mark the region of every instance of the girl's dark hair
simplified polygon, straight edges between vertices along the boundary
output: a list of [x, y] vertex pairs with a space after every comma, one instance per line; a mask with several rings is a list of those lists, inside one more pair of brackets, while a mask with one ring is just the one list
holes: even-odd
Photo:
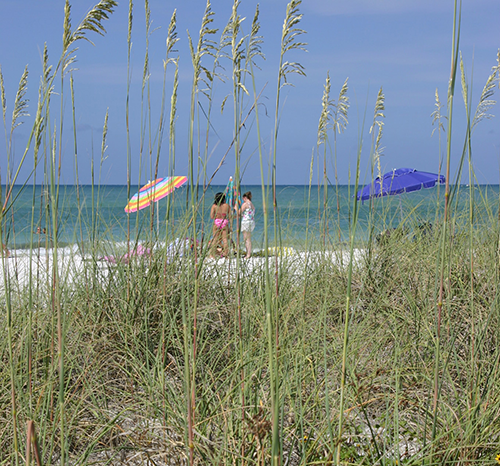
[[249, 191], [245, 193], [244, 192], [243, 197], [244, 197], [248, 198], [251, 202], [252, 198], [252, 194], [251, 191]]
[[225, 203], [225, 195], [223, 192], [219, 192], [215, 194], [214, 204], [216, 205], [220, 205], [224, 203]]

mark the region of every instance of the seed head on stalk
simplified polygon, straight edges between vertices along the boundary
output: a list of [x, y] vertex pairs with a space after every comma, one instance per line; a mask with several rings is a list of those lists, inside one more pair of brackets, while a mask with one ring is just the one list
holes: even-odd
[[437, 127], [432, 130], [431, 137], [437, 129], [439, 131], [445, 131], [444, 124], [440, 121], [443, 119], [447, 119], [446, 115], [442, 115], [441, 110], [443, 106], [440, 100], [438, 90], [436, 87], [435, 94], [435, 109], [432, 113], [431, 115], [432, 119], [432, 125], [434, 125], [437, 121]]
[[257, 5], [252, 24], [247, 54], [247, 60], [252, 60], [252, 65], [258, 67], [253, 59], [258, 56], [264, 59], [266, 59], [261, 49], [261, 45], [263, 42], [263, 37], [259, 35], [260, 30], [259, 15], [259, 5]]
[[489, 113], [490, 108], [497, 102], [491, 98], [493, 96], [496, 85], [500, 86], [500, 49], [497, 54], [497, 65], [492, 68], [492, 72], [488, 78], [481, 94], [472, 123], [472, 129], [481, 121], [485, 119], [490, 119], [494, 116]]
[[29, 100], [24, 98], [27, 90], [28, 78], [28, 67], [27, 64], [20, 80], [14, 104], [14, 108], [12, 116], [11, 133], [16, 128], [22, 124], [21, 117], [29, 116], [28, 109], [28, 104]]
[[66, 0], [64, 12], [65, 12], [63, 30], [63, 71], [67, 71], [68, 67], [75, 61], [75, 56], [71, 56], [78, 48], [71, 48], [76, 41], [83, 39], [94, 45], [87, 35], [88, 32], [94, 32], [102, 36], [107, 32], [103, 25], [103, 21], [109, 19], [109, 15], [113, 13], [114, 9], [117, 5], [116, 0], [102, 0], [92, 8], [74, 31], [71, 31], [71, 6], [68, 0]]
[[205, 11], [203, 18], [196, 50], [194, 47], [191, 37], [188, 30], [188, 40], [192, 61], [194, 73], [194, 87], [198, 89], [201, 82], [207, 84], [213, 80], [213, 78], [209, 70], [201, 64], [201, 59], [206, 55], [214, 56], [214, 52], [216, 48], [215, 42], [208, 38], [217, 32], [217, 29], [210, 28], [210, 24], [214, 21], [212, 17], [214, 14], [211, 8], [211, 4], [209, 0], [207, 0]]
[[349, 99], [347, 95], [348, 87], [348, 79], [347, 77], [342, 86], [337, 102], [332, 102], [333, 110], [333, 120], [334, 132], [339, 134], [343, 133], [348, 123], [348, 119]]
[[377, 164], [378, 176], [382, 185], [382, 172], [381, 167], [380, 158], [383, 154], [383, 149], [380, 145], [382, 135], [382, 131], [384, 123], [380, 118], [385, 118], [384, 109], [385, 111], [385, 98], [382, 87], [379, 90], [376, 102], [374, 113], [373, 123], [370, 129], [370, 133], [374, 132], [373, 133], [373, 138], [375, 135], [375, 130], [378, 130], [375, 142], [374, 148], [373, 159], [376, 166]]
[[330, 110], [334, 103], [330, 99], [331, 83], [329, 73], [327, 71], [327, 75], [322, 98], [322, 109], [318, 125], [318, 139], [317, 144], [318, 146], [325, 142], [327, 137], [328, 124], [330, 120], [331, 116], [331, 110]]
[[[281, 52], [282, 61], [287, 52], [298, 49], [299, 50], [307, 51], [305, 47], [306, 43], [297, 41], [297, 38], [301, 35], [305, 33], [305, 31], [296, 27], [302, 18], [303, 15], [298, 13], [301, 0], [292, 0], [287, 6], [285, 18], [282, 31]], [[304, 68], [300, 63], [296, 62], [281, 61], [279, 76], [280, 88], [290, 84], [287, 79], [287, 75], [295, 73], [305, 76]]]

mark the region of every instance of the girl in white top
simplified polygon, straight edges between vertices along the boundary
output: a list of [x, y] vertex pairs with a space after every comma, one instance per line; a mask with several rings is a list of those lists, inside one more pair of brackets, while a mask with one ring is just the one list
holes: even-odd
[[251, 234], [255, 227], [255, 208], [252, 202], [251, 203], [252, 195], [250, 191], [243, 194], [243, 203], [240, 209], [241, 221], [241, 231], [243, 234], [246, 250], [246, 254], [245, 258], [250, 258], [252, 250], [251, 238]]

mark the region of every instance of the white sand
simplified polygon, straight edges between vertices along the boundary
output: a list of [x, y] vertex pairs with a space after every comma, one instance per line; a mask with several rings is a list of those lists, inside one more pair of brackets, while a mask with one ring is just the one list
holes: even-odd
[[[46, 280], [53, 272], [55, 253], [53, 249], [40, 248], [31, 250], [13, 250], [9, 258], [0, 258], [0, 291], [4, 290], [7, 281], [10, 288], [16, 290], [21, 290], [30, 284], [29, 276], [31, 271], [32, 283], [39, 280]], [[333, 267], [347, 267], [349, 263], [350, 253], [342, 250], [327, 252], [298, 252], [290, 248], [286, 248], [285, 252], [276, 256], [269, 256], [269, 268], [274, 271], [277, 256], [279, 266], [287, 266], [287, 271], [296, 275], [298, 279], [302, 278], [305, 267], [312, 268], [320, 261], [328, 260]], [[57, 253], [57, 271], [62, 283], [72, 283], [76, 278], [81, 277], [84, 269], [89, 267], [93, 260], [91, 256], [83, 256], [76, 245], [72, 247], [58, 248]], [[237, 264], [236, 258], [228, 259], [216, 259], [206, 258], [203, 264], [204, 276], [209, 277], [215, 274], [220, 277], [224, 276], [233, 279]], [[254, 272], [263, 271], [265, 267], [265, 257], [253, 257], [247, 260], [242, 257], [240, 261], [240, 269], [246, 275], [250, 275]], [[104, 278], [108, 275], [110, 269], [117, 266], [104, 260], [98, 260], [96, 264], [98, 273]], [[360, 266], [365, 251], [360, 249], [354, 249], [353, 262], [354, 266]], [[147, 259], [135, 257], [132, 262], [136, 262]], [[183, 260], [177, 256], [171, 260]]]
[[[34, 281], [43, 279], [53, 273], [53, 266], [55, 253], [53, 249], [40, 248], [32, 250], [11, 250], [11, 255], [7, 258], [0, 258], [0, 290], [4, 291], [6, 282], [12, 287], [21, 289], [30, 284], [29, 278], [31, 276]], [[83, 257], [78, 252], [77, 246], [70, 248], [58, 248], [57, 253], [58, 275], [65, 281], [72, 281], [76, 275], [80, 273], [83, 269]]]

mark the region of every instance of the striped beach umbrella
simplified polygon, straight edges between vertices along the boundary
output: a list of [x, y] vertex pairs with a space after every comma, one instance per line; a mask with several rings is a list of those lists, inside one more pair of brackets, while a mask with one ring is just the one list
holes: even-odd
[[165, 197], [171, 193], [177, 188], [183, 185], [187, 182], [187, 176], [173, 176], [175, 177], [164, 178], [160, 178], [149, 182], [140, 189], [129, 201], [125, 208], [125, 212], [129, 213], [138, 211]]
[[230, 177], [224, 193], [226, 197], [226, 202], [233, 210], [238, 211], [241, 206], [242, 202], [241, 197], [233, 180], [233, 177]]

